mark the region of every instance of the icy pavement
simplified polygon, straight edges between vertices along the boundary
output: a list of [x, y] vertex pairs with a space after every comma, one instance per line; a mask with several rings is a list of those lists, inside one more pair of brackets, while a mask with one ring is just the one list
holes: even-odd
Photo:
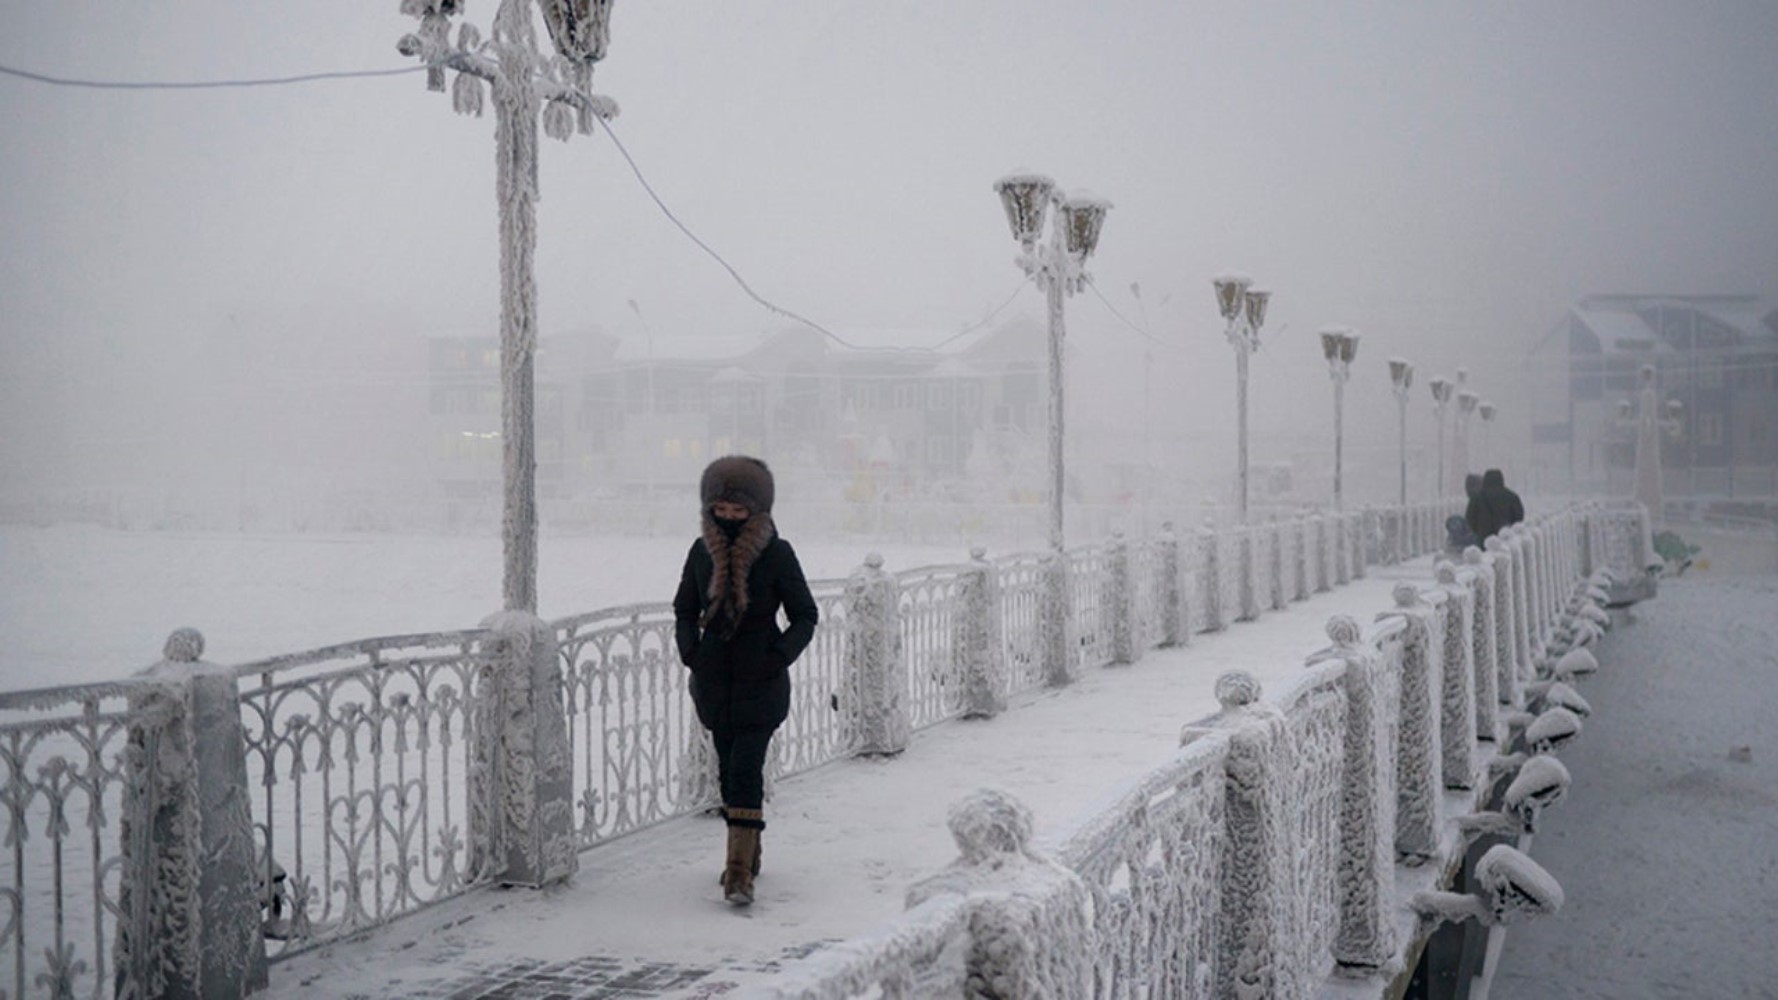
[[1582, 691], [1594, 710], [1580, 738], [1560, 755], [1574, 778], [1566, 802], [1546, 813], [1530, 852], [1564, 887], [1567, 902], [1560, 914], [1510, 929], [1492, 986], [1492, 1000], [1563, 1000], [1567, 998], [1778, 998], [1778, 951], [1771, 936], [1778, 921], [1778, 577], [1710, 578], [1693, 575], [1663, 582], [1658, 598], [1617, 614], [1618, 624], [1599, 646], [1600, 672], [1587, 679]]
[[485, 890], [430, 908], [357, 940], [306, 953], [272, 967], [273, 997], [583, 998], [630, 997], [711, 998], [768, 982], [784, 963], [879, 926], [901, 913], [906, 886], [952, 861], [956, 852], [944, 822], [949, 805], [975, 788], [993, 787], [1020, 797], [1033, 811], [1040, 834], [1087, 811], [1114, 789], [1172, 755], [1181, 726], [1218, 710], [1211, 688], [1217, 675], [1237, 667], [1253, 673], [1271, 690], [1301, 669], [1307, 655], [1328, 645], [1324, 625], [1336, 613], [1368, 621], [1394, 605], [1389, 591], [1399, 579], [1430, 582], [1429, 559], [1399, 567], [1372, 567], [1367, 578], [1173, 650], [1152, 650], [1137, 664], [1097, 669], [1067, 689], [1032, 692], [994, 720], [948, 723], [916, 734], [908, 751], [891, 760], [847, 760], [780, 782], [769, 802], [757, 903], [741, 911], [723, 903], [717, 882], [726, 835], [719, 821], [708, 816], [683, 817], [581, 854], [581, 871], [569, 884], [549, 891]]

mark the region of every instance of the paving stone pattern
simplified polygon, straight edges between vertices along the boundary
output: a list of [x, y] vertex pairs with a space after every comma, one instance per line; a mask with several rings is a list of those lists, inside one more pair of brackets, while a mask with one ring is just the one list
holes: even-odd
[[[784, 962], [797, 960], [834, 942], [819, 941], [787, 950], [777, 959], [742, 966], [714, 964], [694, 966], [628, 961], [595, 955], [562, 962], [546, 962], [530, 959], [483, 965], [470, 964], [467, 974], [445, 982], [407, 985], [401, 995], [416, 1000], [607, 1000], [672, 997], [676, 1000], [706, 1000], [726, 996], [779, 970]], [[354, 995], [348, 1000], [373, 1000], [373, 995]]]

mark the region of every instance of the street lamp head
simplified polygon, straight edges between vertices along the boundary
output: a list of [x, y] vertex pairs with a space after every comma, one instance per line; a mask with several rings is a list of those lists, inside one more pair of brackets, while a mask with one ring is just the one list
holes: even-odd
[[1047, 211], [1055, 186], [1051, 178], [1041, 174], [1015, 173], [1003, 177], [994, 184], [994, 188], [1001, 198], [1013, 236], [1026, 249], [1034, 247], [1041, 234]]
[[400, 10], [402, 14], [416, 17], [437, 16], [455, 16], [462, 13], [464, 0], [402, 0]]
[[1684, 408], [1682, 400], [1675, 398], [1667, 401], [1666, 407], [1669, 417], [1677, 419], [1682, 416]]
[[1068, 253], [1078, 261], [1083, 261], [1090, 257], [1096, 248], [1105, 216], [1112, 204], [1108, 201], [1083, 192], [1077, 192], [1066, 199], [1060, 208]]
[[1645, 386], [1653, 385], [1656, 373], [1655, 367], [1650, 364], [1643, 364], [1640, 369], [1640, 376], [1641, 384]]
[[1348, 333], [1348, 328], [1341, 326], [1329, 326], [1321, 328], [1319, 335], [1325, 359], [1330, 364], [1340, 360], [1343, 351], [1343, 345]]
[[1479, 404], [1479, 396], [1471, 390], [1462, 390], [1457, 395], [1460, 411], [1466, 415], [1473, 412]]
[[1617, 411], [1619, 418], [1627, 420], [1631, 415], [1632, 409], [1632, 405], [1630, 401], [1626, 399], [1620, 399], [1617, 404]]
[[538, 0], [552, 41], [558, 54], [576, 63], [585, 64], [596, 63], [605, 57], [609, 39], [610, 17], [614, 0]]
[[1398, 358], [1390, 358], [1388, 364], [1392, 383], [1396, 388], [1404, 391], [1411, 388], [1414, 371], [1413, 365], [1404, 359]]
[[1225, 320], [1233, 320], [1239, 315], [1244, 306], [1246, 292], [1252, 283], [1252, 279], [1247, 275], [1236, 272], [1226, 272], [1212, 278], [1220, 313]]
[[1350, 365], [1355, 359], [1361, 335], [1357, 331], [1347, 328], [1340, 344], [1340, 361], [1344, 364]]
[[1246, 321], [1256, 330], [1263, 326], [1271, 292], [1267, 290], [1250, 288], [1244, 292], [1243, 301]]
[[1441, 376], [1436, 376], [1429, 381], [1428, 386], [1436, 404], [1441, 406], [1448, 402], [1452, 395], [1453, 385], [1449, 380]]
[[1481, 418], [1485, 423], [1493, 420], [1497, 412], [1497, 408], [1492, 402], [1486, 401], [1482, 401], [1479, 405], [1478, 410]]

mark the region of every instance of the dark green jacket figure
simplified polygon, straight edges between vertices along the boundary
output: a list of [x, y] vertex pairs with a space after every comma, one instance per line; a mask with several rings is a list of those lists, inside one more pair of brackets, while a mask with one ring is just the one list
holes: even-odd
[[[722, 879], [725, 898], [736, 905], [750, 904], [760, 861], [759, 839], [763, 828], [764, 764], [772, 735], [788, 716], [791, 690], [789, 667], [811, 643], [819, 612], [792, 546], [777, 534], [771, 511], [776, 486], [767, 464], [749, 456], [731, 455], [716, 459], [705, 469], [700, 484], [702, 534], [688, 551], [674, 603], [677, 647], [681, 662], [691, 670], [689, 689], [700, 722], [710, 731], [718, 755], [720, 786], [728, 828], [728, 851]], [[788, 620], [788, 629], [778, 626], [780, 608]]]

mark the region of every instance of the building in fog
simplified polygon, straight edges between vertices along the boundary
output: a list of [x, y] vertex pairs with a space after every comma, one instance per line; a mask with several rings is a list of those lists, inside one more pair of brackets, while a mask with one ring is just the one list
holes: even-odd
[[[1042, 496], [1042, 482], [1020, 480], [1021, 470], [1042, 469], [1046, 422], [1045, 331], [1032, 319], [1017, 317], [941, 349], [903, 348], [892, 341], [939, 340], [943, 334], [851, 334], [858, 347], [845, 347], [812, 330], [790, 329], [770, 335], [743, 351], [670, 358], [596, 332], [542, 338], [536, 363], [538, 492], [541, 502], [686, 494], [710, 458], [736, 450], [770, 456], [779, 473], [822, 499], [872, 501], [895, 497], [943, 498], [957, 495], [965, 482], [990, 483], [1003, 500]], [[430, 462], [438, 497], [460, 517], [497, 515], [502, 493], [499, 353], [495, 337], [429, 337]]]
[[1641, 367], [1652, 364], [1662, 400], [1679, 402], [1680, 426], [1662, 442], [1667, 497], [1771, 497], [1778, 493], [1778, 300], [1752, 295], [1663, 295], [1605, 294], [1583, 298], [1531, 349], [1527, 370], [1535, 388], [1533, 408], [1533, 484], [1535, 488], [1620, 493], [1629, 488], [1634, 458], [1634, 436], [1623, 415], [1624, 402], [1634, 399]]

